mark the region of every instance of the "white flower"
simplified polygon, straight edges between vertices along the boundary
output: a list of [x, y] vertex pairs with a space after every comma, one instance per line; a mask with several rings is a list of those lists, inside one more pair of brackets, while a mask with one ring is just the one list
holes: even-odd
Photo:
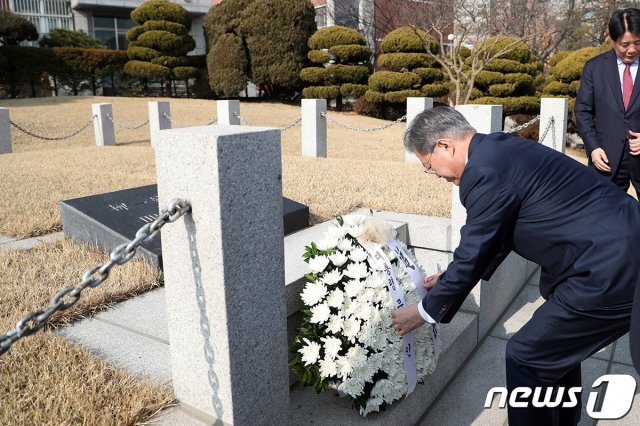
[[367, 280], [366, 285], [371, 288], [375, 289], [380, 288], [385, 288], [385, 280], [383, 274], [379, 272], [375, 272], [367, 278]]
[[373, 310], [371, 305], [365, 301], [361, 300], [360, 299], [357, 305], [357, 308], [354, 313], [354, 317], [361, 319], [366, 320], [370, 317], [372, 310]]
[[356, 336], [360, 330], [360, 321], [353, 317], [349, 317], [345, 322], [343, 328], [343, 332], [345, 337], [349, 338], [350, 342], [354, 342]]
[[354, 367], [359, 367], [365, 364], [367, 360], [367, 356], [365, 351], [363, 347], [359, 345], [355, 345], [348, 349], [346, 356], [351, 362]]
[[320, 302], [324, 298], [327, 293], [327, 289], [325, 285], [321, 282], [317, 282], [313, 283], [309, 282], [311, 283], [307, 283], [301, 295], [301, 297], [305, 305], [309, 306], [313, 306]]
[[331, 336], [327, 337], [320, 338], [324, 343], [325, 356], [329, 358], [334, 359], [338, 356], [338, 354], [341, 349], [342, 344], [341, 340], [335, 337]]
[[336, 360], [337, 368], [337, 377], [341, 379], [345, 379], [352, 371], [353, 367], [349, 359], [343, 356], [339, 356]]
[[348, 258], [345, 253], [341, 251], [338, 251], [329, 256], [329, 260], [336, 266], [338, 267], [343, 265], [347, 262]]
[[354, 280], [349, 280], [345, 285], [344, 289], [347, 296], [351, 298], [356, 297], [364, 287], [365, 286], [365, 282], [357, 279], [352, 279]]
[[337, 245], [337, 248], [342, 251], [345, 252], [351, 251], [354, 248], [351, 239], [347, 238], [340, 240]]
[[327, 231], [327, 235], [333, 240], [337, 241], [344, 237], [346, 233], [346, 229], [342, 226], [332, 226], [334, 227], [329, 227]]
[[337, 283], [341, 280], [343, 275], [339, 270], [335, 269], [334, 270], [327, 273], [323, 276], [323, 281], [328, 285], [332, 285]]
[[369, 216], [367, 216], [360, 214], [350, 214], [343, 217], [344, 225], [346, 227], [360, 225], [365, 221], [367, 220]]
[[358, 226], [351, 226], [347, 228], [347, 233], [353, 237], [356, 238], [360, 237], [362, 234], [362, 227]]
[[319, 362], [320, 374], [324, 377], [329, 377], [336, 376], [337, 372], [337, 365], [335, 361], [331, 358], [326, 357]]
[[322, 239], [316, 242], [316, 245], [318, 249], [323, 251], [326, 250], [334, 248], [337, 246], [339, 239], [334, 237], [330, 235], [325, 235]]
[[312, 316], [309, 321], [312, 323], [317, 323], [321, 324], [327, 321], [331, 314], [329, 306], [325, 303], [318, 305], [311, 308]]
[[375, 290], [371, 288], [366, 288], [366, 282], [365, 285], [357, 297], [361, 302], [368, 304], [372, 304], [373, 300], [376, 290]]
[[381, 404], [384, 402], [381, 398], [369, 398], [367, 401], [366, 405], [364, 408], [360, 407], [360, 414], [364, 417], [366, 417], [369, 413], [374, 412], [379, 412]]
[[365, 382], [370, 382], [377, 371], [377, 369], [373, 368], [368, 362], [362, 363], [364, 364], [358, 366], [354, 366], [353, 371], [351, 375], [353, 378], [357, 378]]
[[355, 262], [362, 262], [366, 260], [368, 256], [368, 254], [362, 247], [358, 247], [353, 250], [349, 253], [349, 258]]
[[344, 294], [342, 290], [338, 289], [333, 289], [327, 298], [327, 304], [331, 307], [335, 308], [339, 308], [342, 306], [344, 298]]
[[303, 341], [308, 345], [300, 348], [298, 352], [302, 355], [302, 362], [306, 365], [310, 365], [316, 362], [319, 358], [320, 351], [321, 347], [318, 343], [313, 341], [309, 341], [307, 338], [303, 338]]
[[329, 319], [327, 327], [327, 330], [331, 333], [336, 334], [341, 332], [342, 328], [344, 322], [342, 317], [339, 315], [332, 315]]
[[362, 236], [369, 241], [375, 242], [381, 244], [387, 243], [393, 236], [394, 231], [392, 225], [388, 222], [377, 217], [370, 217], [362, 226]]
[[356, 398], [361, 395], [364, 390], [364, 381], [352, 378], [350, 378], [345, 380], [338, 386], [338, 390], [343, 392], [349, 395], [354, 398]]
[[354, 314], [357, 308], [357, 302], [353, 299], [346, 297], [343, 303], [342, 309], [345, 316], [350, 316]]
[[368, 274], [366, 263], [362, 262], [360, 263], [353, 263], [349, 264], [347, 268], [343, 271], [345, 275], [351, 278], [358, 279], [366, 277]]
[[391, 394], [395, 393], [394, 387], [392, 382], [386, 379], [379, 379], [376, 383], [371, 391], [370, 395], [375, 398], [384, 398]]
[[317, 256], [313, 258], [310, 258], [308, 263], [310, 268], [312, 272], [317, 273], [324, 271], [327, 266], [329, 263], [329, 258], [326, 256]]

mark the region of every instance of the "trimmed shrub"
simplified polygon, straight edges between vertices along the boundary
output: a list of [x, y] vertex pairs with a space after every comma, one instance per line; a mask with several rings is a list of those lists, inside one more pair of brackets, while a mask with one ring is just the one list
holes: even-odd
[[337, 45], [361, 45], [365, 46], [366, 42], [363, 36], [353, 29], [341, 26], [332, 26], [319, 29], [309, 38], [308, 43], [309, 48], [314, 49], [327, 49]]
[[340, 88], [340, 93], [344, 96], [355, 97], [359, 97], [365, 94], [369, 86], [361, 84], [345, 83]]
[[599, 47], [587, 47], [574, 52], [573, 52], [557, 63], [551, 70], [551, 74], [559, 81], [569, 83], [580, 78], [585, 63], [590, 59], [596, 56], [599, 52]]
[[576, 96], [579, 89], [580, 84], [580, 80], [576, 80], [569, 83], [569, 93], [573, 96], [575, 97]]
[[152, 31], [156, 30], [169, 32], [178, 35], [186, 35], [190, 32], [185, 26], [181, 24], [168, 21], [162, 21], [152, 20], [150, 21], [146, 21], [142, 26], [145, 31]]
[[171, 68], [172, 77], [181, 80], [185, 80], [191, 78], [195, 78], [198, 72], [197, 68], [188, 66], [178, 66]]
[[315, 84], [319, 83], [325, 80], [326, 68], [322, 67], [310, 67], [301, 69], [300, 76], [303, 81]]
[[437, 81], [441, 81], [445, 78], [443, 74], [440, 70], [433, 68], [424, 68], [416, 68], [411, 71], [417, 74], [422, 78], [423, 83], [432, 83]]
[[487, 88], [492, 85], [504, 83], [506, 81], [505, 76], [503, 73], [491, 71], [482, 71], [476, 76], [475, 81], [476, 85], [482, 87]]
[[422, 96], [422, 92], [419, 90], [405, 90], [401, 91], [392, 91], [384, 93], [384, 101], [391, 103], [402, 103], [406, 102], [407, 97], [418, 97]]
[[545, 87], [543, 93], [547, 94], [558, 95], [566, 95], [570, 94], [570, 87], [568, 83], [561, 82], [557, 81], [552, 81]]
[[39, 41], [39, 45], [42, 47], [74, 47], [87, 48], [100, 49], [103, 47], [101, 42], [97, 39], [89, 35], [82, 30], [76, 31], [67, 30], [58, 28], [51, 30], [49, 34]]
[[364, 97], [366, 101], [375, 103], [379, 103], [384, 102], [384, 93], [373, 90], [372, 91], [371, 89], [366, 91]]
[[404, 69], [409, 70], [420, 67], [431, 67], [435, 64], [435, 60], [431, 58], [428, 54], [422, 53], [386, 53], [378, 56], [378, 65], [382, 67], [394, 70], [402, 70]]
[[125, 73], [130, 75], [144, 77], [167, 78], [170, 76], [170, 72], [169, 68], [159, 65], [141, 61], [135, 60], [129, 60], [125, 65], [123, 69]]
[[181, 36], [166, 31], [153, 30], [149, 31], [146, 31], [138, 36], [137, 40], [139, 44], [160, 51], [168, 51], [175, 50], [181, 47], [183, 40]]
[[191, 62], [189, 58], [185, 57], [161, 56], [151, 58], [151, 63], [165, 66], [171, 68], [191, 65]]
[[181, 24], [190, 30], [191, 26], [191, 20], [186, 10], [178, 4], [172, 3], [166, 0], [150, 0], [142, 4], [131, 13], [131, 19], [136, 22], [143, 24], [148, 21], [168, 21]]
[[506, 73], [529, 73], [531, 69], [535, 70], [535, 67], [533, 67], [529, 64], [519, 62], [514, 60], [508, 59], [497, 58], [492, 61], [485, 66], [485, 71], [496, 71]]
[[220, 96], [227, 97], [235, 96], [246, 88], [247, 80], [247, 76], [246, 69], [248, 65], [248, 60], [246, 56], [244, 46], [241, 38], [233, 34], [227, 33], [220, 36], [207, 55], [207, 61], [210, 85], [214, 93]]
[[[366, 46], [358, 45], [336, 45], [329, 48], [329, 52], [333, 55], [337, 56], [341, 61], [368, 61], [372, 53], [370, 49]], [[328, 62], [327, 60], [322, 62]]]
[[410, 72], [406, 72], [402, 73], [390, 71], [381, 71], [375, 73], [369, 77], [369, 86], [372, 90], [380, 92], [395, 91], [410, 89], [420, 84], [421, 80], [420, 75]]
[[129, 42], [129, 46], [131, 46], [131, 43], [136, 41], [140, 35], [144, 33], [145, 32], [145, 28], [141, 25], [133, 27], [126, 32], [126, 38]]
[[429, 97], [440, 97], [448, 95], [450, 91], [450, 87], [449, 84], [443, 84], [435, 83], [433, 84], [429, 84], [423, 85], [421, 89], [422, 91], [422, 96]]
[[488, 39], [475, 48], [480, 49], [488, 49], [491, 55], [495, 55], [504, 49], [511, 49], [499, 57], [502, 59], [510, 59], [522, 63], [527, 63], [531, 62], [532, 56], [530, 49], [522, 40], [516, 37], [502, 36], [496, 36]]
[[132, 59], [136, 59], [146, 61], [150, 61], [160, 56], [160, 52], [154, 49], [146, 47], [134, 46], [132, 47], [130, 46], [127, 51], [128, 56]]
[[325, 77], [328, 82], [333, 83], [356, 83], [365, 82], [370, 73], [370, 68], [366, 66], [350, 65], [336, 64], [338, 65], [331, 65], [325, 69]]
[[515, 92], [516, 88], [515, 84], [504, 83], [502, 84], [496, 84], [489, 86], [488, 91], [490, 96], [502, 97], [511, 96]]
[[478, 89], [474, 87], [475, 88], [472, 88], [471, 96], [470, 98], [471, 100], [480, 98], [484, 96], [482, 92]]
[[534, 114], [539, 112], [540, 104], [539, 98], [532, 96], [524, 96], [522, 97], [509, 97], [505, 98], [495, 97], [480, 97], [469, 102], [472, 104], [477, 104], [502, 105], [504, 114], [506, 115], [510, 115], [518, 113], [523, 113]]
[[336, 86], [313, 86], [304, 88], [302, 93], [302, 97], [306, 98], [317, 99], [333, 99], [337, 98], [340, 94], [340, 87]]
[[428, 43], [431, 51], [435, 54], [439, 53], [440, 47], [436, 39], [430, 36], [424, 31], [406, 26], [397, 29], [387, 34], [384, 38], [381, 44], [382, 51], [386, 53], [408, 53], [413, 52], [422, 53], [426, 52], [425, 44]]
[[308, 59], [312, 62], [321, 64], [326, 63], [330, 61], [331, 57], [328, 53], [321, 50], [310, 50], [307, 55]]
[[523, 73], [509, 73], [504, 75], [506, 83], [512, 84], [516, 86], [533, 86], [534, 82], [534, 78], [531, 75]]
[[548, 62], [548, 63], [550, 67], [554, 67], [556, 65], [574, 51], [568, 50], [565, 51], [562, 51], [557, 53], [550, 58]]

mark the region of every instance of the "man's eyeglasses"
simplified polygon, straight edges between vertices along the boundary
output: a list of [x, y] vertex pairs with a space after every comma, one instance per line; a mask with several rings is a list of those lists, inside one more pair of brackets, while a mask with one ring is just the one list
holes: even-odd
[[430, 154], [428, 161], [426, 165], [423, 162], [424, 172], [428, 174], [432, 174], [436, 173], [431, 169], [431, 159], [433, 154], [433, 150]]

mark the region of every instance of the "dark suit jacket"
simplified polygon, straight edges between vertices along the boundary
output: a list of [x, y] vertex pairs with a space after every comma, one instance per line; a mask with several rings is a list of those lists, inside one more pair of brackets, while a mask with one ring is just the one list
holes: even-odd
[[603, 148], [608, 158], [613, 173], [603, 175], [612, 178], [619, 166], [622, 155], [626, 134], [629, 130], [640, 131], [640, 102], [638, 98], [640, 91], [640, 80], [636, 80], [630, 101], [628, 111], [624, 110], [621, 86], [615, 52], [611, 50], [592, 59], [585, 64], [580, 81], [580, 86], [576, 99], [574, 110], [577, 126], [589, 155], [597, 148]]
[[562, 154], [535, 142], [500, 133], [487, 135], [477, 134], [471, 140], [468, 159], [460, 183], [460, 198], [467, 211], [467, 221], [461, 232], [461, 243], [454, 253], [454, 259], [422, 302], [426, 311], [438, 322], [450, 322], [468, 294], [481, 278], [488, 279], [497, 267], [496, 255], [500, 260], [509, 249], [540, 265], [542, 269], [540, 292], [546, 298], [553, 293], [554, 299], [571, 309], [584, 311], [593, 316], [619, 318], [629, 315], [636, 279], [640, 271], [640, 205], [611, 182], [601, 178], [593, 170]]

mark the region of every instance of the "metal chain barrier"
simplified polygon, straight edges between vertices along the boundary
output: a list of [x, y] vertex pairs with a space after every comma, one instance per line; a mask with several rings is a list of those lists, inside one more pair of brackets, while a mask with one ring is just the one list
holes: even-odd
[[[544, 141], [549, 130], [552, 128], [555, 130], [555, 120], [553, 116], [552, 116], [549, 121], [549, 122], [546, 127], [542, 134], [539, 138], [539, 142], [541, 143]], [[556, 140], [555, 131], [553, 131], [552, 134], [552, 144], [554, 149], [556, 149]]]
[[281, 129], [282, 134], [283, 133], [292, 128], [298, 124], [301, 123], [302, 119], [303, 118], [299, 118], [289, 125]]
[[135, 126], [128, 126], [118, 122], [109, 114], [106, 114], [107, 118], [114, 124], [119, 127], [126, 130], [135, 130], [140, 128], [148, 124], [150, 120], [147, 120], [143, 123], [139, 125]]
[[174, 222], [191, 210], [190, 204], [183, 199], [174, 199], [169, 204], [168, 208], [164, 209], [156, 220], [143, 226], [137, 231], [133, 240], [118, 246], [110, 254], [110, 260], [104, 264], [95, 266], [84, 273], [80, 284], [62, 289], [56, 294], [52, 298], [49, 306], [33, 311], [25, 316], [17, 323], [15, 328], [0, 336], [0, 356], [8, 351], [14, 342], [24, 337], [32, 334], [43, 328], [47, 323], [49, 318], [54, 312], [66, 310], [73, 306], [80, 298], [82, 293], [87, 287], [94, 288], [102, 284], [108, 277], [113, 266], [125, 264], [133, 258], [138, 248], [142, 243], [151, 241], [165, 224]]
[[78, 134], [84, 130], [90, 125], [92, 124], [93, 120], [97, 118], [97, 115], [93, 115], [89, 122], [77, 130], [68, 135], [56, 137], [51, 137], [39, 135], [26, 129], [25, 129], [11, 120], [10, 119], [10, 124], [19, 130], [28, 135], [39, 139], [51, 141], [55, 141], [68, 139]]
[[522, 130], [530, 126], [540, 120], [540, 115], [538, 115], [531, 120], [527, 122], [513, 128], [512, 129], [503, 131], [503, 133], [517, 133]]
[[251, 126], [245, 119], [236, 112], [234, 110], [233, 115], [238, 118], [239, 118], [242, 123], [248, 126]]
[[370, 132], [383, 130], [391, 127], [396, 125], [406, 119], [406, 115], [404, 115], [393, 122], [382, 126], [370, 128], [359, 128], [344, 124], [334, 119], [325, 113], [320, 113], [323, 117], [332, 123], [340, 127], [357, 132]]

